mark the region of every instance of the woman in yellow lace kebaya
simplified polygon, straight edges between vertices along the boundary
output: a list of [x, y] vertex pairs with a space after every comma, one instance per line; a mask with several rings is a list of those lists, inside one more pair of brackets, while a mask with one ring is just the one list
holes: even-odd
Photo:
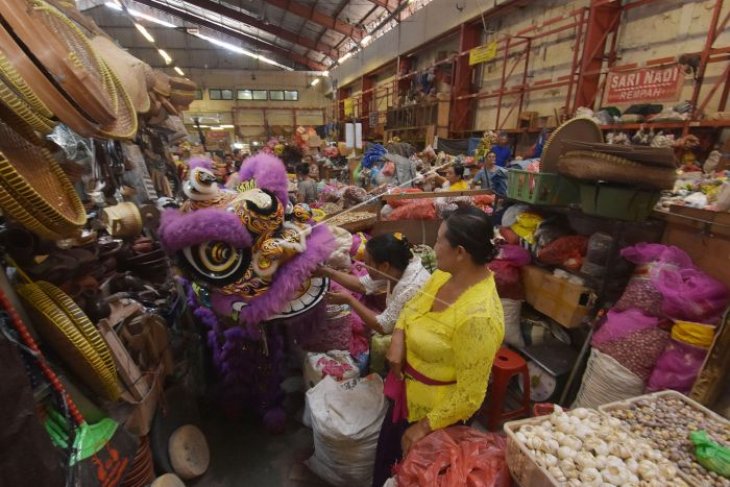
[[[441, 226], [434, 249], [438, 260], [438, 269], [417, 296], [406, 304], [397, 323], [388, 357], [392, 370], [386, 382], [386, 395], [394, 401], [381, 429], [376, 456], [373, 486], [381, 487], [390, 475], [392, 467], [413, 444], [433, 431], [470, 419], [483, 403], [493, 360], [504, 338], [504, 323], [503, 312], [492, 275], [486, 266], [496, 252], [492, 243], [493, 225], [485, 213], [473, 207], [457, 210]], [[397, 377], [404, 377], [404, 382], [398, 382]]]

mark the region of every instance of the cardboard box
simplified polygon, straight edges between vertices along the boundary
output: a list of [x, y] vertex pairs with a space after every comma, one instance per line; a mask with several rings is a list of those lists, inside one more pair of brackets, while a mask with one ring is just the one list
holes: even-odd
[[591, 310], [595, 297], [595, 292], [591, 289], [582, 285], [575, 284], [567, 280], [554, 276], [550, 271], [536, 266], [529, 265], [522, 268], [522, 277], [526, 295], [526, 301], [534, 308], [567, 328], [573, 328], [578, 327]]

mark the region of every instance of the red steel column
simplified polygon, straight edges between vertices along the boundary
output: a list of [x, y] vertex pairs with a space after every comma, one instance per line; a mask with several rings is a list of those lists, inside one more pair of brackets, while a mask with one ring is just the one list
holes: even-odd
[[[603, 64], [607, 38], [610, 33], [616, 33], [621, 17], [621, 1], [615, 0], [608, 3], [604, 0], [591, 0], [583, 52], [583, 58], [578, 79], [574, 109], [583, 106], [593, 108], [598, 92], [601, 76], [600, 71]], [[590, 73], [585, 75], [582, 73]]]
[[449, 133], [471, 130], [471, 122], [470, 115], [472, 104], [479, 103], [472, 99], [457, 99], [460, 97], [474, 93], [472, 92], [472, 78], [473, 68], [469, 64], [469, 50], [480, 45], [482, 28], [478, 22], [473, 24], [462, 24], [461, 27], [459, 41], [459, 52], [463, 54], [456, 57], [455, 75], [452, 90], [452, 98]]

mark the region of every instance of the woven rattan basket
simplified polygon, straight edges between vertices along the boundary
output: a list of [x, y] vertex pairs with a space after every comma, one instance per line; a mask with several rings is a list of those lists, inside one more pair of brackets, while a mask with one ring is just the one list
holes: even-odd
[[131, 99], [122, 85], [120, 79], [109, 69], [109, 74], [115, 86], [114, 94], [117, 99], [116, 103], [118, 107], [116, 120], [111, 124], [100, 129], [100, 134], [105, 137], [122, 140], [132, 139], [136, 135], [138, 128], [138, 122], [137, 113]]
[[19, 295], [35, 318], [36, 328], [46, 341], [63, 359], [66, 365], [74, 372], [96, 393], [107, 399], [117, 400], [121, 393], [117, 380], [115, 368], [110, 368], [100, 356], [93, 346], [85, 337], [70, 318], [66, 310], [62, 309], [48, 296], [37, 283], [19, 285], [16, 289]]
[[139, 113], [145, 113], [149, 111], [150, 105], [150, 101], [145, 76], [145, 67], [144, 63], [116, 45], [113, 41], [105, 36], [100, 35], [95, 37], [91, 40], [92, 44], [104, 61], [118, 78], [133, 103], [135, 110]]
[[[37, 222], [53, 233], [65, 236], [74, 236], [86, 222], [86, 213], [77, 193], [60, 166], [47, 149], [32, 144], [22, 137], [5, 123], [0, 122], [0, 184], [5, 194], [0, 196], [0, 205], [7, 214], [23, 223], [33, 224]], [[23, 220], [29, 214], [34, 218], [35, 222]], [[17, 211], [18, 206], [23, 209], [22, 213]]]
[[[17, 73], [43, 104], [60, 120], [66, 124], [73, 130], [79, 134], [88, 137], [95, 136], [98, 132], [98, 125], [85, 116], [73, 102], [65, 97], [46, 75], [36, 65], [20, 47], [0, 22], [0, 46], [9, 63]], [[7, 78], [7, 71], [0, 66], [3, 76]]]
[[111, 356], [108, 346], [106, 342], [88, 317], [68, 295], [52, 284], [44, 281], [38, 281], [36, 284], [54, 303], [57, 306], [65, 312], [72, 322], [99, 355], [108, 369], [116, 371], [116, 366]]
[[563, 147], [563, 141], [570, 140], [579, 140], [585, 142], [595, 142], [599, 143], [603, 142], [603, 134], [600, 126], [590, 119], [586, 118], [575, 118], [564, 123], [555, 130], [548, 140], [542, 152], [540, 164], [540, 172], [554, 173], [558, 172], [558, 162], [559, 158], [565, 151]]
[[35, 63], [91, 121], [101, 124], [112, 124], [116, 118], [117, 102], [112, 81], [109, 76], [109, 70], [104, 66], [83, 32], [59, 10], [42, 0], [5, 0], [0, 7], [0, 12], [19, 40], [32, 55]]
[[567, 176], [590, 181], [604, 181], [654, 189], [672, 189], [677, 176], [676, 170], [669, 168], [652, 167], [612, 155], [589, 151], [570, 151], [560, 157], [558, 165], [559, 172]]

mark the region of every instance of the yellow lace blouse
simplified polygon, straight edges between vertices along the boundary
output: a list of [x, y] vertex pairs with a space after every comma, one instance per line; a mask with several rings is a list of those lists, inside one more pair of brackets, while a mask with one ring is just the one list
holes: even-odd
[[485, 396], [492, 363], [504, 337], [504, 320], [502, 308], [492, 275], [465, 291], [450, 307], [438, 312], [431, 311], [434, 299], [438, 291], [450, 278], [450, 274], [437, 270], [425, 285], [420, 293], [405, 305], [396, 326], [405, 332], [407, 362], [417, 371], [432, 379], [443, 382], [457, 382], [451, 385], [430, 386], [409, 378], [405, 379], [410, 422], [418, 422], [426, 416], [432, 429], [439, 429], [470, 418], [480, 407]]

